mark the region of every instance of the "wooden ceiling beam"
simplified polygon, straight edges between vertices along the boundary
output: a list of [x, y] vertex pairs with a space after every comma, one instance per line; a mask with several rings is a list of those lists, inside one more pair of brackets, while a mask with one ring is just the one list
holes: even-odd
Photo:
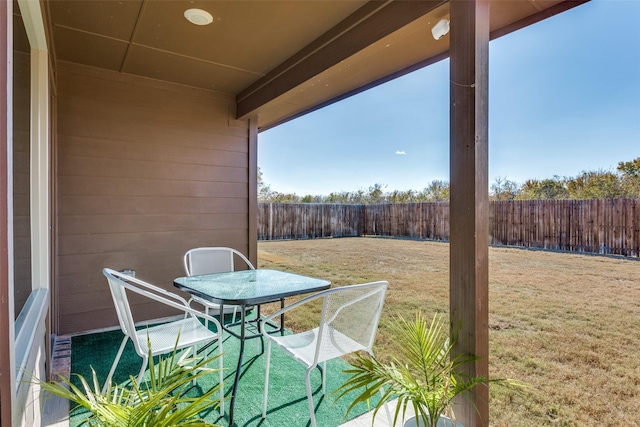
[[542, 10], [536, 13], [514, 22], [511, 24], [495, 30], [491, 32], [490, 38], [492, 40], [543, 20], [551, 17], [555, 15], [566, 11], [590, 1], [591, 0], [566, 0], [562, 2]]
[[[306, 109], [260, 128], [260, 132], [270, 129], [284, 123], [358, 94], [372, 88], [388, 82], [425, 67], [433, 64], [449, 57], [449, 52], [448, 50], [435, 56], [425, 59], [410, 66], [368, 83], [353, 89], [343, 94]], [[541, 11], [528, 16], [503, 27], [491, 31], [490, 36], [490, 41], [523, 28], [588, 2], [592, 0], [566, 0]]]
[[423, 0], [418, 2], [394, 1], [379, 1], [375, 0], [367, 3], [340, 23], [267, 74], [236, 97], [236, 118], [244, 118], [265, 104], [379, 40], [447, 2], [446, 0]]

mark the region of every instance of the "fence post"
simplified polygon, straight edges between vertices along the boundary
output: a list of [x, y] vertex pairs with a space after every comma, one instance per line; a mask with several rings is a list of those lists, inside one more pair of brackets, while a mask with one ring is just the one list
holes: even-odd
[[269, 203], [268, 232], [269, 240], [273, 240], [273, 208], [272, 203]]

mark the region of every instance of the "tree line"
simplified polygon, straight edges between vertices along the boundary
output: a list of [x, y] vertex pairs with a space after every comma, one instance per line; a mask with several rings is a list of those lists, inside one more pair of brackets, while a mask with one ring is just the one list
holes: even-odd
[[[627, 198], [640, 198], [640, 157], [633, 160], [619, 162], [616, 170], [605, 170], [585, 171], [574, 177], [558, 177], [526, 180], [522, 185], [503, 177], [499, 177], [490, 185], [489, 194], [491, 200], [539, 200]], [[400, 203], [449, 201], [450, 189], [449, 182], [441, 180], [434, 180], [421, 190], [398, 190], [386, 191], [386, 185], [377, 183], [363, 190], [333, 192], [327, 195], [310, 195], [300, 196], [294, 193], [281, 193], [273, 190], [265, 183], [259, 169], [258, 174], [258, 200], [262, 202], [283, 203], [323, 203], [358, 204]]]

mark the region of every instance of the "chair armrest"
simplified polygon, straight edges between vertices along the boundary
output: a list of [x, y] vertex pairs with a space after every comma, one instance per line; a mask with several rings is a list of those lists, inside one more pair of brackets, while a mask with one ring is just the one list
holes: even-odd
[[152, 285], [142, 282], [147, 288], [156, 288], [161, 290], [164, 295], [180, 300], [182, 304], [176, 302], [164, 297], [136, 287], [123, 282], [126, 289], [136, 293], [184, 312], [213, 322], [220, 333], [222, 327], [219, 321], [214, 317], [194, 309], [189, 306], [186, 300], [179, 296]]
[[255, 268], [253, 265], [241, 252], [237, 251], [234, 250], [234, 253], [240, 257], [246, 264], [249, 268], [251, 270], [255, 270]]
[[[186, 299], [174, 293], [168, 291], [164, 289], [133, 277], [128, 277], [125, 279], [120, 277], [116, 277], [116, 280], [120, 281], [126, 284], [129, 282], [133, 283], [138, 286], [145, 288], [169, 298], [177, 300], [181, 302], [186, 306], [188, 306]], [[134, 287], [127, 287], [127, 289], [134, 290]]]

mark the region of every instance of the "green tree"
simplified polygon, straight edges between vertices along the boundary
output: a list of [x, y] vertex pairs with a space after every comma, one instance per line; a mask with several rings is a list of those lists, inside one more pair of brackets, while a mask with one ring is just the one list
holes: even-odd
[[569, 198], [569, 193], [566, 187], [564, 180], [558, 176], [555, 176], [551, 179], [547, 178], [542, 180], [532, 179], [525, 181], [521, 187], [516, 198], [520, 200], [540, 200], [565, 199]]
[[270, 186], [266, 185], [263, 178], [263, 174], [260, 168], [258, 166], [257, 183], [257, 195], [258, 201], [262, 202], [266, 202], [270, 201], [271, 191]]
[[302, 203], [322, 203], [322, 196], [316, 196], [309, 194], [301, 198], [300, 201]]
[[519, 192], [519, 188], [516, 182], [506, 179], [508, 178], [497, 177], [495, 181], [490, 188], [490, 195], [493, 200], [511, 200], [515, 199]]
[[[538, 200], [571, 199], [614, 198], [628, 197], [633, 198], [640, 198], [640, 157], [630, 161], [622, 161], [618, 163], [617, 172], [603, 170], [585, 171], [575, 177], [562, 178], [556, 175], [551, 178], [541, 179], [529, 179], [521, 186], [505, 177], [498, 177], [490, 187], [489, 195], [492, 200]], [[386, 185], [377, 183], [369, 187], [352, 192], [346, 191], [332, 192], [328, 195], [308, 195], [301, 197], [294, 193], [280, 193], [272, 190], [264, 181], [262, 171], [258, 167], [258, 201], [265, 202], [294, 203], [296, 202], [313, 203], [360, 204], [389, 203], [437, 202], [450, 201], [450, 182], [435, 179], [419, 192], [412, 190], [396, 190], [385, 192]]]
[[366, 197], [367, 203], [382, 203], [385, 201], [384, 196], [384, 188], [387, 188], [383, 184], [377, 183], [370, 187], [369, 186], [369, 191]]
[[621, 172], [625, 176], [631, 178], [640, 178], [640, 157], [639, 157], [631, 161], [625, 162], [619, 162], [618, 165], [617, 170]]
[[442, 202], [450, 200], [450, 187], [449, 182], [441, 180], [434, 180], [427, 186], [423, 190], [418, 196], [419, 201], [434, 202]]
[[274, 203], [296, 203], [300, 201], [300, 197], [293, 193], [287, 193], [271, 192], [268, 201]]
[[567, 189], [569, 193], [569, 197], [573, 199], [596, 199], [617, 198], [624, 197], [624, 189], [620, 180], [617, 174], [610, 171], [600, 170], [594, 171], [584, 171], [576, 177], [567, 179]]
[[621, 183], [625, 197], [634, 198], [640, 198], [640, 157], [639, 157], [631, 161], [625, 162], [619, 162], [617, 169], [621, 175]]
[[351, 193], [350, 194], [349, 199], [351, 203], [356, 204], [365, 204], [367, 201], [367, 197], [366, 193], [364, 189], [360, 189], [356, 191]]
[[407, 190], [405, 191], [395, 190], [387, 194], [386, 198], [389, 203], [410, 203], [415, 201], [416, 195], [415, 190]]
[[329, 203], [346, 204], [350, 203], [350, 193], [345, 191], [341, 191], [343, 192], [333, 192], [328, 195], [324, 200], [324, 203]]

